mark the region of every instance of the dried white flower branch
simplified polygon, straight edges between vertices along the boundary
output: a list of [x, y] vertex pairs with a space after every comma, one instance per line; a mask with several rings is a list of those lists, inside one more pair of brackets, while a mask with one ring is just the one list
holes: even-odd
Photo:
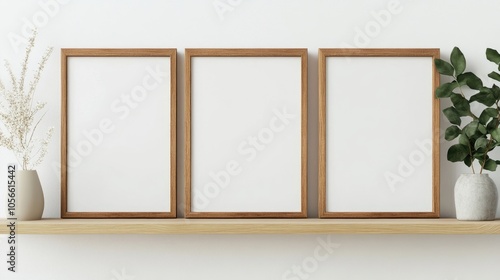
[[44, 138], [35, 138], [35, 132], [45, 113], [38, 117], [38, 113], [45, 107], [46, 103], [34, 102], [34, 94], [44, 68], [52, 52], [52, 48], [47, 48], [38, 65], [38, 68], [29, 84], [29, 91], [25, 89], [26, 76], [28, 72], [28, 65], [31, 52], [34, 47], [37, 33], [35, 30], [29, 40], [26, 51], [19, 78], [17, 79], [9, 63], [5, 60], [5, 67], [8, 73], [10, 80], [10, 88], [7, 88], [0, 79], [0, 121], [2, 122], [4, 131], [0, 128], [0, 145], [12, 151], [25, 170], [33, 169], [42, 162], [47, 150], [48, 144], [53, 132], [53, 128], [49, 128]]

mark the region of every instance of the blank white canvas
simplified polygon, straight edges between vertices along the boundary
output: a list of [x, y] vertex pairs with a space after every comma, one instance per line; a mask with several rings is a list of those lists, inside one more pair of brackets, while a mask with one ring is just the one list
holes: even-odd
[[[301, 61], [301, 57], [192, 57], [191, 74], [191, 176], [192, 212], [301, 212]], [[228, 164], [233, 173], [228, 172]]]
[[[67, 91], [68, 103], [68, 204], [68, 212], [170, 212], [170, 58], [166, 57], [68, 57], [68, 87]], [[102, 133], [101, 140], [96, 131], [102, 122], [108, 123], [111, 128]]]
[[326, 57], [326, 106], [327, 113], [326, 178], [327, 192], [326, 207], [328, 212], [432, 212], [433, 191], [432, 176], [432, 100], [433, 96], [432, 81], [432, 57]]

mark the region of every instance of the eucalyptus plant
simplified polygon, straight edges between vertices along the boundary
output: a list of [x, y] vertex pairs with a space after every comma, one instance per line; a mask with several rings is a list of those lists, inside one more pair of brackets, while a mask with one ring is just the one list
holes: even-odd
[[[466, 72], [466, 58], [459, 48], [455, 47], [450, 54], [450, 63], [440, 59], [435, 59], [435, 66], [440, 74], [451, 77], [452, 81], [440, 85], [435, 92], [437, 98], [447, 98], [451, 100], [452, 106], [445, 108], [443, 113], [451, 124], [445, 131], [445, 139], [451, 141], [458, 138], [458, 143], [451, 146], [447, 153], [447, 159], [452, 162], [464, 162], [475, 174], [474, 161], [478, 160], [480, 167], [480, 174], [485, 170], [495, 171], [500, 161], [490, 158], [489, 154], [495, 147], [500, 146], [500, 88], [495, 84], [489, 87], [484, 85], [482, 80], [472, 72]], [[486, 58], [497, 65], [500, 72], [500, 55], [496, 50], [488, 48], [486, 52]], [[487, 76], [500, 82], [500, 73], [493, 71]], [[470, 96], [468, 99], [466, 93]]]

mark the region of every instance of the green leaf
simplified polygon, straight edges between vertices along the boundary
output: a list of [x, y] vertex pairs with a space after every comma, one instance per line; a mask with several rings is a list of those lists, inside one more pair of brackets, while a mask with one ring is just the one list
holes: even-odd
[[443, 60], [439, 59], [435, 59], [434, 61], [436, 68], [440, 74], [441, 74], [449, 76], [453, 76], [454, 72], [454, 70], [453, 66], [449, 63]]
[[461, 124], [460, 113], [453, 107], [448, 107], [443, 110], [444, 115], [445, 115], [450, 122], [451, 123], [456, 125], [460, 125]]
[[491, 135], [494, 140], [498, 142], [500, 142], [500, 128], [497, 128], [491, 132]]
[[468, 101], [462, 96], [458, 94], [453, 94], [450, 98], [455, 108], [460, 112], [462, 116], [467, 116], [470, 110], [470, 106]]
[[500, 74], [494, 71], [490, 73], [489, 72], [488, 77], [489, 77], [498, 81], [500, 81]]
[[488, 147], [487, 153], [488, 152], [489, 152], [495, 149], [496, 145], [497, 147], [497, 143], [496, 141], [492, 139]]
[[499, 112], [498, 113], [498, 109], [492, 108], [487, 108], [482, 112], [484, 112], [490, 116], [492, 117], [496, 117], [497, 116]]
[[487, 48], [486, 51], [486, 56], [488, 60], [496, 64], [500, 64], [500, 55], [496, 50], [489, 48]]
[[458, 47], [454, 47], [452, 51], [450, 56], [450, 60], [452, 65], [455, 69], [455, 75], [457, 76], [461, 74], [465, 70], [466, 66], [466, 60], [463, 54], [459, 48]]
[[470, 143], [470, 141], [468, 137], [463, 133], [461, 134], [460, 135], [458, 140], [459, 142], [459, 144], [461, 144], [467, 147], [469, 147]]
[[482, 83], [481, 79], [474, 74], [470, 72], [466, 72], [457, 76], [457, 80], [460, 85], [467, 85], [469, 88], [479, 90], [483, 87], [483, 83]]
[[452, 162], [458, 162], [462, 161], [466, 158], [468, 154], [468, 150], [466, 146], [459, 144], [455, 144], [448, 149], [447, 155], [447, 159]]
[[496, 103], [496, 98], [495, 98], [492, 90], [488, 88], [483, 87], [480, 92], [479, 92], [475, 94], [470, 97], [470, 102], [474, 102], [475, 101], [485, 105], [489, 107]]
[[483, 160], [485, 156], [485, 152], [484, 151], [482, 152], [478, 152], [474, 153], [474, 158], [477, 159], [482, 163]]
[[488, 159], [484, 164], [483, 169], [485, 169], [491, 171], [495, 171], [497, 167], [497, 165], [496, 161], [492, 160], [493, 159]]
[[500, 123], [498, 119], [496, 118], [493, 119], [488, 123], [486, 129], [487, 127], [488, 132], [490, 132], [490, 133], [497, 128], [498, 128], [498, 127]]
[[491, 90], [495, 99], [498, 100], [500, 99], [500, 87], [496, 86], [498, 85], [493, 84], [493, 87], [492, 85]]
[[449, 97], [453, 94], [454, 94], [453, 90], [458, 86], [456, 82], [451, 82], [453, 83], [445, 83], [441, 85], [437, 88], [435, 92], [437, 98], [444, 98]]
[[477, 121], [472, 121], [463, 128], [463, 132], [470, 138], [474, 136], [478, 130], [479, 122]]
[[445, 139], [448, 141], [450, 141], [454, 139], [460, 135], [461, 131], [459, 127], [455, 126], [451, 126], [447, 128], [445, 132]]
[[472, 157], [469, 155], [468, 154], [464, 160], [464, 164], [465, 162], [466, 166], [471, 167], [472, 163]]
[[480, 148], [486, 149], [487, 146], [489, 142], [488, 139], [482, 137], [477, 139], [474, 145], [474, 148], [477, 150], [482, 149]]
[[481, 114], [479, 117], [479, 122], [484, 125], [486, 125], [490, 119], [497, 116], [498, 114], [498, 113], [497, 109], [491, 108], [486, 108]]
[[478, 130], [482, 135], [486, 135], [488, 133], [486, 127], [480, 123], [478, 121]]

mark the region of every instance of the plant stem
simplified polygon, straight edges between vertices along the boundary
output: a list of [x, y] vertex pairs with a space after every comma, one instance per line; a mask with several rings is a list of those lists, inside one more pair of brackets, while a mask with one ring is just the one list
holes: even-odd
[[481, 165], [480, 173], [478, 174], [482, 174], [483, 169], [487, 159], [486, 160], [487, 154], [488, 152], [493, 139], [492, 139], [491, 135], [490, 137], [488, 143], [486, 147], [486, 151], [483, 158], [483, 163]]
[[472, 173], [475, 174], [474, 165], [473, 166], [474, 160], [474, 158], [472, 152], [471, 146], [469, 140], [468, 143], [469, 155], [471, 158], [471, 165]]

